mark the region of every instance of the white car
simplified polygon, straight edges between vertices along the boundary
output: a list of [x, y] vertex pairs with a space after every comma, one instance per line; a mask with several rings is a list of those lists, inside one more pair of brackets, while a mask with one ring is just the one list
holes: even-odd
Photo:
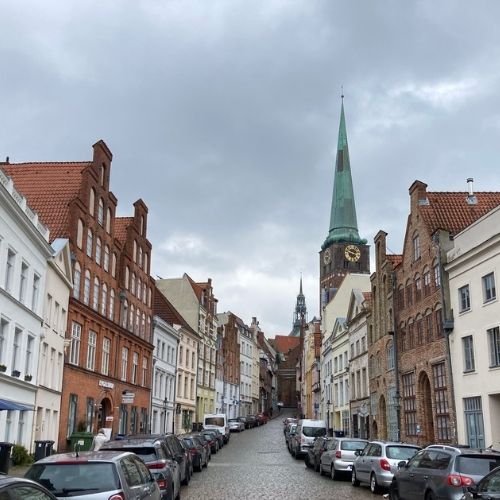
[[228, 422], [229, 431], [232, 432], [240, 432], [245, 430], [245, 426], [243, 422], [235, 418], [233, 419], [229, 419]]

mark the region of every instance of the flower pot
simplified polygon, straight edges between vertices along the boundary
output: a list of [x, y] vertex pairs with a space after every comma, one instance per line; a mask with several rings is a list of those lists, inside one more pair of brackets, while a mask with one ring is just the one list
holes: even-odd
[[14, 377], [19, 378], [20, 376], [20, 371], [16, 370], [13, 370], [11, 374]]
[[32, 379], [32, 375], [27, 374], [26, 376], [25, 374], [24, 380], [27, 381], [31, 381]]
[[6, 372], [7, 367], [5, 366], [7, 365], [0, 365], [0, 372]]

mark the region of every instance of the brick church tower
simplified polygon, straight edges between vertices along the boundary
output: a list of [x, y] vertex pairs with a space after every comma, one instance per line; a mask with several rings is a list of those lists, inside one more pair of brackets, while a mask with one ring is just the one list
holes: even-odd
[[320, 255], [320, 301], [321, 309], [331, 300], [345, 277], [349, 273], [370, 273], [369, 248], [365, 239], [361, 239], [358, 231], [354, 195], [351, 172], [342, 95], [341, 112], [334, 180], [329, 232], [321, 248]]

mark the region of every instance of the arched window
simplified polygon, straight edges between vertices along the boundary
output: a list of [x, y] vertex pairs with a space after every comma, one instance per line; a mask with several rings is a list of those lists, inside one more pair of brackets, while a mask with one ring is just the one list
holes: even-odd
[[101, 314], [104, 316], [106, 316], [108, 292], [107, 289], [107, 285], [105, 284], [102, 285], [101, 305]]
[[440, 288], [441, 284], [441, 273], [439, 263], [436, 258], [433, 263], [434, 283], [434, 285], [436, 289]]
[[141, 333], [141, 336], [144, 337], [145, 333], [145, 328], [146, 318], [144, 313], [142, 313]]
[[96, 239], [96, 245], [95, 260], [98, 265], [101, 265], [101, 261], [102, 245], [101, 239], [98, 236]]
[[103, 186], [104, 186], [105, 174], [105, 164], [102, 164], [100, 168], [100, 185]]
[[110, 254], [110, 250], [108, 245], [105, 245], [104, 254], [104, 259], [103, 266], [105, 271], [108, 272], [109, 270], [109, 264]]
[[147, 301], [147, 290], [146, 283], [143, 284], [142, 295], [142, 300], [145, 305]]
[[148, 256], [147, 252], [144, 252], [144, 256], [143, 257], [144, 263], [143, 267], [146, 273], [148, 273]]
[[117, 258], [115, 253], [113, 253], [112, 258], [112, 276], [115, 277], [116, 277], [116, 266]]
[[141, 235], [144, 235], [144, 229], [145, 231], [144, 222], [144, 216], [141, 216], [140, 221], [140, 231]]
[[141, 279], [138, 279], [137, 282], [136, 295], [140, 300], [141, 295], [142, 285]]
[[111, 221], [112, 213], [110, 208], [107, 209], [106, 224], [106, 232], [109, 234], [111, 231]]
[[96, 277], [94, 278], [93, 297], [93, 302], [92, 306], [94, 310], [98, 310], [99, 299], [100, 285], [99, 279]]
[[134, 323], [134, 307], [132, 304], [130, 307], [130, 313], [129, 318], [128, 329], [131, 331], [133, 331]]
[[83, 248], [83, 222], [80, 218], [78, 221], [77, 228], [77, 247], [81, 249]]
[[73, 293], [73, 297], [79, 300], [80, 296], [81, 276], [81, 269], [80, 264], [76, 261], [74, 268], [74, 272]]
[[388, 342], [387, 347], [387, 370], [393, 370], [394, 368], [394, 345], [392, 340]]
[[102, 226], [103, 226], [104, 220], [104, 203], [102, 198], [99, 199], [98, 210], [97, 219], [99, 224]]
[[148, 290], [148, 307], [151, 307], [152, 291], [152, 290], [150, 287]]
[[413, 246], [413, 260], [415, 261], [419, 259], [421, 255], [420, 240], [418, 232], [413, 233], [413, 240], [412, 238]]
[[414, 278], [415, 292], [415, 301], [420, 301], [422, 297], [422, 283], [420, 275], [417, 273]]
[[139, 263], [138, 261], [139, 267], [141, 267], [142, 269], [143, 265], [143, 251], [141, 247], [139, 247]]
[[135, 273], [132, 273], [131, 277], [131, 281], [130, 288], [132, 294], [136, 293], [135, 292], [136, 281], [136, 277]]
[[134, 331], [135, 333], [139, 333], [140, 323], [140, 313], [139, 309], [137, 309], [136, 314], [136, 319]]
[[110, 293], [109, 312], [109, 318], [112, 320], [114, 320], [114, 310], [115, 294], [114, 289], [111, 289]]
[[133, 242], [133, 257], [132, 257], [134, 262], [138, 262], [136, 261], [137, 253], [137, 244], [135, 239]]
[[88, 305], [90, 301], [90, 297], [91, 279], [90, 271], [86, 269], [85, 273], [84, 288], [84, 295], [83, 300], [84, 304]]
[[125, 328], [127, 327], [128, 313], [128, 302], [126, 299], [123, 304], [123, 312], [122, 323], [122, 327]]
[[93, 234], [91, 230], [92, 229], [88, 229], [87, 235], [86, 250], [87, 255], [92, 258], [93, 252]]
[[95, 190], [92, 188], [91, 187], [89, 198], [89, 213], [92, 215], [94, 215], [95, 209]]
[[125, 271], [125, 287], [128, 291], [129, 287], [129, 277], [130, 273], [129, 268], [130, 267], [126, 266]]

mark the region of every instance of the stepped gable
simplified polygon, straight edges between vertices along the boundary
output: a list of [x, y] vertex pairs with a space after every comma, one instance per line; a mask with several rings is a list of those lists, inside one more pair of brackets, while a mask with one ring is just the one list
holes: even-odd
[[431, 234], [438, 230], [444, 230], [449, 231], [451, 235], [457, 234], [499, 205], [500, 205], [500, 192], [475, 192], [474, 196], [477, 202], [472, 204], [468, 202], [468, 192], [427, 192], [428, 204], [419, 206], [422, 217]]
[[78, 196], [81, 184], [82, 172], [87, 168], [92, 166], [92, 162], [33, 162], [29, 163], [2, 163], [1, 167], [13, 180], [18, 190], [29, 200], [29, 205], [39, 216], [45, 225], [50, 228], [50, 241], [60, 238], [69, 238], [67, 232], [69, 225], [69, 203]]

